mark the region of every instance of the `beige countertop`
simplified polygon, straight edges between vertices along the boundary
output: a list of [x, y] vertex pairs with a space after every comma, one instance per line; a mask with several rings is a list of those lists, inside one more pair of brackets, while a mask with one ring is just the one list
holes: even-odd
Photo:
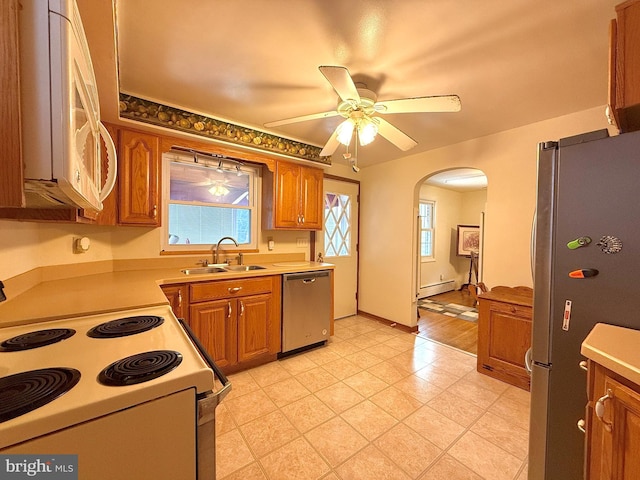
[[32, 323], [40, 321], [59, 319], [143, 307], [169, 303], [159, 286], [164, 285], [230, 279], [248, 278], [289, 273], [333, 269], [333, 265], [328, 263], [306, 262], [293, 262], [259, 263], [266, 268], [260, 270], [191, 275], [185, 275], [176, 267], [150, 268], [113, 271], [78, 275], [67, 278], [43, 281], [0, 304], [0, 327]]
[[582, 344], [581, 351], [582, 355], [633, 382], [640, 385], [640, 331], [607, 324], [597, 323]]

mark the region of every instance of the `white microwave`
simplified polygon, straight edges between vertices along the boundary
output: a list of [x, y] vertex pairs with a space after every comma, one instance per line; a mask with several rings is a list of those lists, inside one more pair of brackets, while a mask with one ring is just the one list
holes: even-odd
[[[101, 210], [103, 201], [115, 185], [117, 159], [113, 142], [101, 121], [97, 87], [87, 41], [75, 0], [20, 0], [21, 8], [19, 15], [22, 151], [24, 169], [26, 206], [42, 208], [70, 207]], [[107, 179], [102, 176], [101, 137], [105, 144], [107, 153]]]

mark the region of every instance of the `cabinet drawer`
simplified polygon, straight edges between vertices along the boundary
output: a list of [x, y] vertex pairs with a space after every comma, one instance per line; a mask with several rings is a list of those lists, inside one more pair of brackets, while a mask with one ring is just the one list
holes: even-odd
[[495, 302], [491, 302], [490, 307], [490, 311], [506, 314], [524, 317], [531, 318], [532, 314], [532, 308], [527, 306], [517, 305], [518, 304]]
[[270, 293], [272, 290], [272, 285], [273, 277], [261, 277], [257, 278], [230, 280], [223, 280], [190, 284], [190, 301], [195, 302], [250, 295], [265, 293]]

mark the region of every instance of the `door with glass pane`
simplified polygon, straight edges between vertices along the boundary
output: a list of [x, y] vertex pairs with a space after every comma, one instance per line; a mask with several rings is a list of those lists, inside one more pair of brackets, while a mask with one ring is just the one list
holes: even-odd
[[336, 319], [357, 314], [357, 279], [358, 257], [357, 249], [358, 239], [358, 202], [359, 184], [324, 178], [324, 232], [316, 237], [316, 251], [322, 253], [326, 262], [334, 264], [334, 315]]

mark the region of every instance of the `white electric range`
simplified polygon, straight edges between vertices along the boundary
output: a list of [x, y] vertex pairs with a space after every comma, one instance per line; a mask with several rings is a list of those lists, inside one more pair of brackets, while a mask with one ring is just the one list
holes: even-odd
[[[145, 478], [164, 479], [215, 478], [214, 451], [214, 409], [230, 388], [230, 384], [182, 323], [175, 318], [168, 305], [9, 327], [0, 329], [0, 454], [77, 454], [80, 478]], [[221, 380], [216, 391], [216, 375]]]

